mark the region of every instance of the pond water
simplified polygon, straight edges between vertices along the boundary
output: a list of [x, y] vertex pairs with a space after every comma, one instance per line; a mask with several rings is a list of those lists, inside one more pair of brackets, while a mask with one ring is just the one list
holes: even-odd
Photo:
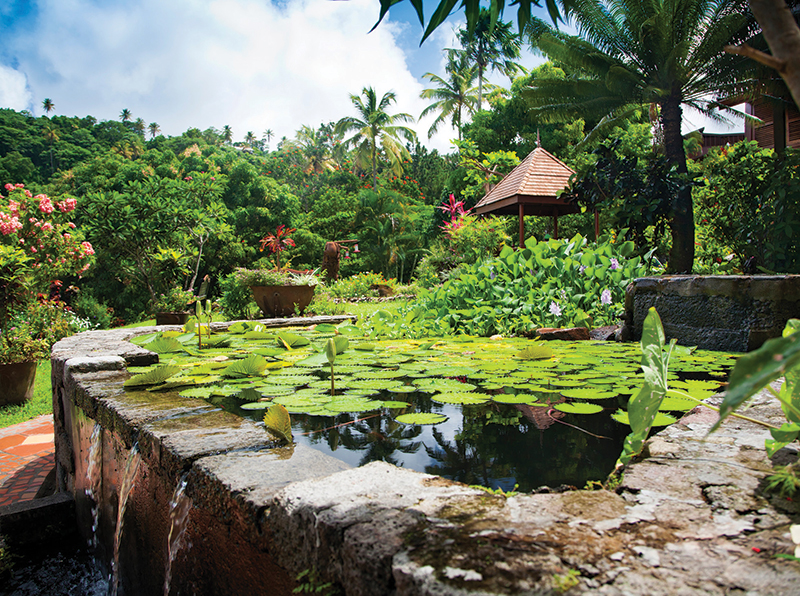
[[[361, 331], [349, 324], [338, 328], [322, 324], [311, 330], [267, 330], [251, 324], [237, 324], [224, 336], [212, 336], [218, 345], [198, 350], [194, 336], [179, 333], [140, 337], [135, 342], [161, 354], [162, 369], [130, 369], [141, 375], [128, 382], [134, 387], [150, 385], [149, 390], [177, 390], [183, 397], [203, 398], [225, 409], [261, 422], [267, 408], [278, 402], [290, 412], [295, 443], [304, 443], [355, 466], [380, 460], [404, 467], [494, 489], [530, 491], [542, 486], [584, 486], [588, 480], [603, 480], [613, 468], [628, 430], [624, 410], [628, 399], [641, 385], [639, 345], [598, 342], [543, 342], [524, 339], [493, 340], [466, 336], [419, 340], [372, 340], [360, 337]], [[701, 400], [714, 393], [732, 365], [736, 355], [681, 349], [671, 359], [671, 385]], [[689, 399], [669, 399], [664, 405], [664, 425], [697, 403]], [[331, 394], [331, 367], [323, 351], [329, 339], [338, 337], [340, 349], [333, 364], [334, 390]]]

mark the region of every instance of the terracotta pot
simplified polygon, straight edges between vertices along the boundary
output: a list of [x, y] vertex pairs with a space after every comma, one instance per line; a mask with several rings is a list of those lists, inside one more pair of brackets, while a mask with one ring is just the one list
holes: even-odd
[[316, 286], [303, 285], [299, 286], [251, 286], [255, 300], [265, 317], [285, 317], [292, 316], [297, 312], [302, 313], [312, 300]]
[[163, 312], [161, 313], [156, 313], [156, 325], [184, 325], [192, 314], [188, 312]]
[[0, 364], [0, 406], [13, 405], [21, 404], [32, 398], [37, 365], [37, 361], [6, 364]]

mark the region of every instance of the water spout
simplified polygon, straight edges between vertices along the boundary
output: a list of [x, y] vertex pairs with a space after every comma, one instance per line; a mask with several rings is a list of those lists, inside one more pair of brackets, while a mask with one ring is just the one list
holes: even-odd
[[87, 478], [88, 482], [85, 492], [91, 503], [92, 529], [92, 534], [89, 543], [90, 547], [95, 548], [98, 544], [98, 533], [100, 506], [100, 499], [102, 486], [102, 426], [96, 423], [90, 437], [90, 442], [87, 467]]
[[190, 510], [192, 506], [192, 500], [185, 492], [188, 481], [188, 473], [182, 476], [174, 492], [171, 500], [169, 509], [170, 525], [167, 548], [167, 561], [163, 594], [167, 596], [169, 595], [172, 571], [172, 565], [175, 558], [182, 545], [184, 535], [188, 525], [188, 518]]
[[119, 583], [119, 557], [120, 545], [123, 527], [124, 515], [141, 459], [136, 443], [132, 448], [126, 462], [124, 473], [119, 491], [119, 500], [117, 514], [117, 519], [114, 540], [114, 549], [112, 565], [111, 596], [116, 596], [118, 591]]

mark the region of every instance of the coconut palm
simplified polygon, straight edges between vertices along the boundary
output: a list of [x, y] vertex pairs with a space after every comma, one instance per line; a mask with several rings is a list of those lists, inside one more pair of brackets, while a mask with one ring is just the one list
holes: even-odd
[[514, 61], [520, 58], [521, 38], [511, 30], [511, 24], [496, 20], [488, 9], [481, 8], [477, 20], [473, 29], [467, 28], [459, 30], [459, 40], [470, 61], [478, 67], [478, 107], [482, 107], [484, 80], [487, 70], [498, 71], [507, 76], [512, 77], [522, 68]]
[[[547, 121], [564, 120], [588, 114], [603, 118], [600, 125], [607, 125], [615, 118], [624, 117], [642, 106], [656, 105], [663, 136], [664, 154], [678, 173], [686, 174], [687, 166], [681, 131], [683, 105], [712, 117], [721, 118], [718, 109], [727, 109], [709, 98], [734, 89], [734, 57], [723, 53], [723, 46], [743, 33], [747, 19], [730, 0], [642, 0], [638, 2], [623, 0], [562, 0], [566, 15], [578, 30], [578, 36], [565, 35], [537, 19], [532, 19], [528, 29], [532, 44], [553, 60], [566, 66], [577, 75], [563, 79], [535, 79], [525, 96], [534, 107], [534, 113]], [[670, 270], [677, 272], [691, 272], [694, 256], [694, 227], [691, 188], [687, 183], [671, 197], [671, 220], [672, 250], [669, 260]]]
[[291, 140], [284, 144], [284, 148], [293, 148], [299, 150], [302, 155], [302, 166], [305, 174], [313, 173], [320, 174], [327, 170], [334, 170], [336, 166], [333, 156], [333, 146], [332, 131], [330, 125], [323, 125], [318, 130], [306, 125], [302, 125], [296, 134], [295, 139]]
[[131, 120], [132, 116], [132, 115], [129, 109], [125, 108], [121, 112], [119, 117], [122, 122], [127, 122]]
[[152, 122], [148, 125], [148, 129], [151, 136], [151, 139], [154, 139], [161, 131], [160, 127], [157, 122]]
[[45, 111], [48, 116], [50, 112], [54, 110], [55, 106], [51, 99], [49, 98], [45, 98], [42, 103], [43, 108]]
[[146, 127], [145, 122], [142, 118], [137, 118], [133, 125], [133, 130], [138, 134], [144, 137]]
[[232, 142], [233, 134], [232, 127], [229, 125], [224, 125], [222, 132], [222, 138], [225, 142], [229, 144]]
[[255, 149], [257, 144], [257, 139], [252, 131], [248, 131], [245, 136], [244, 143], [252, 149]]
[[410, 155], [401, 142], [401, 137], [410, 142], [414, 141], [416, 136], [412, 129], [396, 124], [400, 122], [414, 122], [413, 117], [405, 113], [391, 115], [385, 110], [397, 100], [393, 91], [386, 92], [379, 100], [373, 87], [365, 87], [360, 96], [350, 94], [351, 101], [360, 117], [343, 117], [336, 125], [336, 133], [345, 136], [352, 133], [351, 137], [345, 140], [345, 145], [356, 148], [356, 166], [363, 170], [371, 169], [373, 188], [377, 188], [377, 165], [378, 155], [381, 150], [389, 161], [394, 172], [398, 175], [402, 172], [402, 159], [410, 159]]
[[463, 111], [473, 114], [480, 106], [477, 90], [473, 85], [477, 76], [477, 67], [468, 63], [468, 58], [465, 53], [455, 50], [448, 50], [448, 64], [446, 68], [447, 78], [443, 78], [431, 73], [426, 73], [422, 78], [427, 78], [438, 87], [423, 90], [420, 96], [424, 99], [431, 99], [436, 100], [421, 113], [420, 119], [434, 112], [439, 113], [428, 131], [428, 139], [432, 137], [443, 123], [449, 119], [453, 128], [458, 131], [458, 140], [461, 140], [461, 132], [463, 121]]
[[274, 132], [270, 129], [266, 129], [263, 134], [263, 138], [266, 144], [267, 151], [268, 149], [269, 151], [269, 145], [271, 141], [271, 140], [274, 136]]

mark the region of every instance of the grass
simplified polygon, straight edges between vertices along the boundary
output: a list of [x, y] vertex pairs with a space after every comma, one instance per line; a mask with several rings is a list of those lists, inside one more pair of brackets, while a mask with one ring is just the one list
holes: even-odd
[[[40, 360], [37, 370], [34, 389], [34, 394], [31, 400], [21, 405], [0, 407], [0, 429], [32, 419], [41, 415], [52, 413], [51, 365], [50, 359]], [[349, 303], [345, 305], [346, 313], [358, 316], [360, 320], [368, 318], [375, 312], [379, 310], [386, 310], [392, 312], [405, 303], [404, 301], [393, 301], [395, 302], [373, 303], [369, 302], [355, 303]], [[131, 328], [155, 325], [155, 318], [137, 323], [126, 325], [125, 328]], [[215, 316], [215, 321], [219, 318]]]
[[45, 414], [52, 414], [51, 365], [50, 359], [40, 360], [37, 369], [33, 397], [25, 403], [20, 405], [0, 407], [0, 429], [29, 420]]

